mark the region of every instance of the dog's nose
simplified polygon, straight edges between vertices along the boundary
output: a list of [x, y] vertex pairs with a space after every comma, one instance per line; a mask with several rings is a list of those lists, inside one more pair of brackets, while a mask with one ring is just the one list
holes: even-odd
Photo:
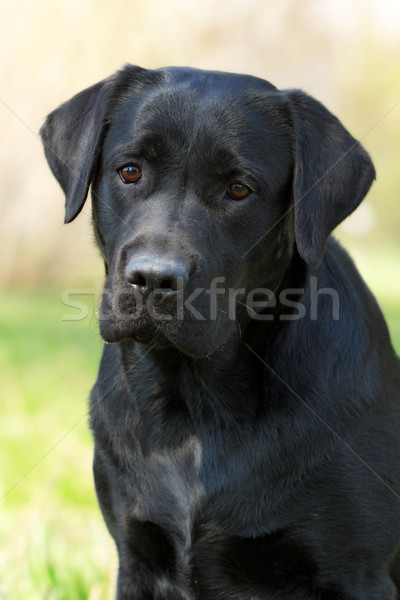
[[170, 258], [166, 257], [155, 257], [139, 255], [139, 256], [134, 255], [130, 259], [125, 270], [125, 274], [126, 280], [143, 294], [147, 294], [155, 290], [161, 291], [165, 294], [174, 293], [182, 289], [187, 283], [189, 276], [188, 266], [180, 259], [174, 257]]

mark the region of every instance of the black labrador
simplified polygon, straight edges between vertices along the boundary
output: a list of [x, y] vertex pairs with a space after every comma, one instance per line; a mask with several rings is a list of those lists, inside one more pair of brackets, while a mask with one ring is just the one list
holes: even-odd
[[249, 76], [184, 68], [150, 70], [129, 66], [75, 96], [49, 115], [41, 131], [48, 163], [66, 195], [66, 222], [72, 221], [82, 209], [91, 184], [95, 235], [105, 262], [106, 278], [100, 318], [101, 335], [106, 343], [97, 380], [91, 395], [91, 424], [95, 441], [94, 474], [99, 503], [119, 554], [117, 600], [392, 600], [399, 598], [400, 486], [400, 370], [381, 311], [346, 252], [328, 234], [359, 205], [376, 176], [367, 152], [323, 105], [299, 90], [278, 90], [268, 82]]

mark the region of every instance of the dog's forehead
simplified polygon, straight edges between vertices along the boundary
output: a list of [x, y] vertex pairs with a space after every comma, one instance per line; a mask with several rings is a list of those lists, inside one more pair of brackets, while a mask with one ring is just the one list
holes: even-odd
[[[118, 103], [118, 108], [109, 117], [109, 123], [120, 136], [130, 138], [141, 133], [161, 132], [165, 137], [179, 135], [190, 136], [200, 129], [204, 130], [237, 133], [241, 127], [245, 131], [253, 108], [260, 105], [260, 97], [266, 94], [270, 96], [276, 92], [276, 88], [268, 82], [251, 76], [183, 68], [168, 68], [160, 71], [161, 76], [156, 79], [152, 78], [150, 85], [136, 86], [133, 81]], [[154, 74], [155, 70], [148, 73]]]

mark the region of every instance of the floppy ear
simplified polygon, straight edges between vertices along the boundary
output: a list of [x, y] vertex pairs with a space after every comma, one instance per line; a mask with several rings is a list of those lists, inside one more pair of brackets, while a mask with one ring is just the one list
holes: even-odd
[[313, 268], [317, 268], [321, 260], [329, 233], [357, 207], [368, 191], [375, 177], [375, 170], [369, 155], [332, 114], [319, 102], [300, 91], [287, 91], [295, 135], [294, 144], [294, 177], [293, 186], [295, 221], [295, 233], [298, 250], [302, 258]]
[[113, 87], [114, 77], [110, 77], [81, 92], [49, 114], [40, 131], [46, 158], [55, 177], [64, 191], [66, 198], [65, 222], [69, 223], [79, 214], [85, 202], [98, 155], [100, 150], [102, 136], [105, 126], [105, 117], [109, 98]]

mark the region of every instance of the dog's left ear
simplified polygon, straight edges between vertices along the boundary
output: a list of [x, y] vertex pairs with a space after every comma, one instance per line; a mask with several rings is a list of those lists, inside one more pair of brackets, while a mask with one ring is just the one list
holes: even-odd
[[368, 191], [375, 177], [375, 171], [371, 159], [358, 141], [353, 138], [336, 117], [331, 114], [322, 104], [299, 90], [284, 92], [289, 104], [294, 132], [294, 175], [293, 188], [295, 219], [295, 235], [299, 253], [311, 268], [317, 268], [321, 260], [329, 233], [358, 206]]

